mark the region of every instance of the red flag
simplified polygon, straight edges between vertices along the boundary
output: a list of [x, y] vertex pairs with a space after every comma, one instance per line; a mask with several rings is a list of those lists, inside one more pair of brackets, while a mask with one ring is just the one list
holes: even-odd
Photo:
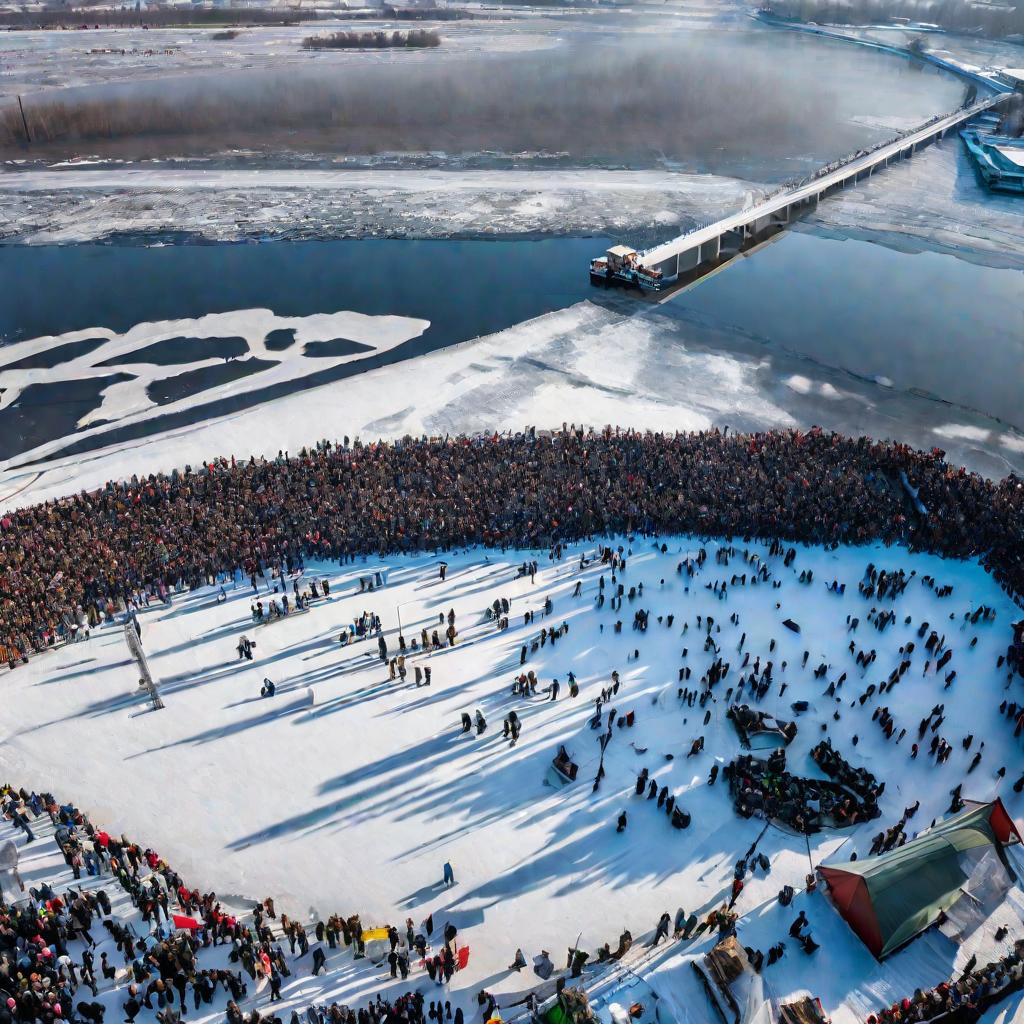
[[180, 929], [196, 930], [201, 927], [200, 922], [193, 918], [181, 915], [172, 915], [172, 920], [175, 928]]

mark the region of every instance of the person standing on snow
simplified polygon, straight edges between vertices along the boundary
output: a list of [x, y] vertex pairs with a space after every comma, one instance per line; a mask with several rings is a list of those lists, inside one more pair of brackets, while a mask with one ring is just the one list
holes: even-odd
[[443, 884], [446, 888], [454, 885], [455, 881], [453, 869], [450, 862], [445, 862], [443, 869]]
[[312, 972], [313, 976], [317, 976], [321, 969], [324, 969], [326, 964], [326, 954], [321, 946], [317, 945], [313, 950], [312, 967]]

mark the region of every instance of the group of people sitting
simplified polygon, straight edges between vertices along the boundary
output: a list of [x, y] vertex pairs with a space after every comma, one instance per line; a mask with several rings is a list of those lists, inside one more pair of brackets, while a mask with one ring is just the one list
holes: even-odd
[[777, 735], [787, 746], [797, 736], [798, 728], [794, 721], [784, 721], [765, 711], [752, 708], [745, 704], [739, 705], [734, 704], [728, 709], [727, 716], [732, 722], [743, 746], [747, 747], [751, 746], [751, 738], [760, 735]]
[[[271, 459], [213, 459], [203, 466], [106, 483], [102, 488], [0, 514], [0, 655], [12, 666], [79, 627], [93, 627], [134, 602], [216, 582], [218, 573], [254, 573], [283, 564], [289, 572], [306, 559], [347, 561], [359, 555], [443, 549], [467, 545], [548, 547], [561, 540], [627, 532], [744, 535], [823, 543], [898, 542], [951, 557], [979, 556], [1011, 594], [1024, 592], [1024, 490], [1012, 474], [998, 483], [946, 464], [944, 453], [820, 431], [644, 433], [608, 428], [599, 433], [572, 428], [556, 432], [413, 440], [392, 444], [328, 444]], [[913, 503], [900, 482], [903, 473], [913, 482], [922, 504]]]
[[930, 990], [917, 989], [912, 996], [866, 1017], [866, 1024], [906, 1024], [910, 1022], [942, 1020], [948, 1024], [972, 1024], [993, 1004], [1024, 987], [1024, 940], [1017, 940], [1012, 951], [995, 961], [978, 968], [973, 959], [957, 981], [945, 981]]
[[884, 783], [878, 783], [874, 775], [864, 768], [855, 768], [840, 754], [833, 747], [830, 739], [825, 738], [811, 749], [810, 755], [817, 765], [829, 776], [863, 800], [867, 806], [876, 806], [878, 799], [884, 791]]
[[800, 833], [809, 834], [820, 831], [824, 826], [842, 828], [879, 817], [880, 813], [877, 802], [870, 792], [864, 795], [852, 793], [839, 783], [795, 776], [785, 770], [785, 752], [781, 749], [773, 752], [767, 760], [760, 760], [748, 754], [742, 754], [724, 769], [737, 813], [746, 818], [756, 815], [784, 823]]

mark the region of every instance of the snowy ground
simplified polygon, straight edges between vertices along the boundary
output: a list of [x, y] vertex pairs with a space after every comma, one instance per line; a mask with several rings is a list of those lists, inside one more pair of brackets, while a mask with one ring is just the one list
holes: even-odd
[[[84, 31], [32, 30], [5, 33], [6, 72], [0, 77], [0, 97], [47, 89], [141, 81], [196, 73], [287, 68], [318, 62], [336, 66], [393, 61], [395, 53], [335, 51], [312, 55], [301, 49], [302, 40], [311, 34], [342, 30], [367, 31], [405, 29], [425, 25], [441, 32], [445, 41], [445, 62], [482, 53], [507, 53], [558, 48], [564, 40], [561, 35], [566, 25], [589, 26], [616, 24], [624, 15], [608, 10], [567, 10], [471, 3], [457, 5], [472, 10], [474, 19], [415, 23], [384, 18], [332, 19], [330, 15], [292, 25], [239, 27], [236, 39], [214, 40], [221, 27], [137, 28], [103, 28]], [[726, 21], [747, 22], [744, 6], [731, 0], [717, 0], [712, 4], [675, 0], [667, 7], [659, 3], [655, 17], [662, 27], [700, 29]], [[403, 62], [429, 60], [437, 55], [422, 51], [397, 55]], [[644, 17], [643, 10], [625, 14], [634, 22]]]
[[[270, 626], [254, 628], [249, 617], [251, 588], [241, 585], [220, 605], [208, 589], [142, 612], [143, 641], [168, 706], [148, 713], [118, 627], [99, 629], [89, 641], [41, 655], [4, 679], [9, 696], [0, 709], [0, 773], [76, 800], [103, 821], [154, 846], [199, 886], [255, 898], [274, 893], [279, 909], [298, 916], [359, 911], [367, 923], [451, 919], [473, 951], [469, 972], [456, 976], [454, 998], [468, 1006], [481, 985], [503, 993], [526, 983], [505, 969], [517, 945], [530, 956], [547, 947], [557, 960], [580, 932], [585, 949], [616, 938], [621, 927], [648, 935], [661, 911], [709, 909], [724, 897], [735, 861], [757, 837], [763, 824], [734, 816], [724, 784], [707, 785], [708, 770], [739, 752], [723, 689], [739, 681], [741, 631], [751, 658], [773, 659], [776, 682], [761, 707], [789, 718], [791, 701], [810, 700], [788, 755], [791, 770], [812, 772], [808, 749], [826, 734], [852, 763], [867, 765], [886, 785], [880, 821], [810, 837], [811, 862], [865, 854], [872, 835], [920, 798], [917, 828], [944, 812], [982, 738], [985, 758], [963, 786], [968, 798], [1002, 797], [1019, 820], [1024, 800], [1009, 789], [1020, 768], [1020, 744], [997, 709], [1006, 678], [994, 667], [1018, 612], [979, 567], [875, 547], [832, 552], [802, 548], [791, 568], [754, 546], [782, 587], [737, 585], [723, 602], [708, 587], [750, 569], [738, 550], [727, 567], [710, 559], [693, 581], [677, 574], [676, 567], [700, 542], [666, 537], [666, 554], [648, 540], [623, 541], [629, 562], [620, 582], [645, 589], [617, 613], [595, 607], [600, 566], [578, 570], [579, 548], [553, 564], [542, 552], [535, 585], [514, 570], [529, 553], [471, 551], [448, 557], [448, 580], [441, 582], [432, 556], [306, 569], [332, 581], [330, 602]], [[807, 989], [819, 995], [836, 1024], [852, 1024], [870, 1008], [945, 979], [970, 953], [932, 933], [878, 967], [819, 894], [782, 911], [771, 899], [786, 882], [800, 888], [809, 861], [804, 839], [770, 827], [758, 846], [773, 863], [769, 875], [750, 878], [739, 903], [741, 940], [766, 948], [804, 908], [822, 949], [812, 961], [793, 950], [765, 975], [776, 998]], [[408, 639], [454, 610], [460, 639], [455, 648], [411, 657], [408, 683], [390, 682], [372, 641], [340, 648], [338, 631], [365, 609], [380, 615], [393, 648], [399, 615]], [[958, 677], [949, 691], [925, 668], [921, 642], [892, 709], [907, 738], [888, 742], [871, 716], [880, 701], [854, 699], [889, 673], [923, 620], [946, 636]], [[941, 600], [918, 577], [894, 603], [897, 623], [880, 634], [866, 621], [871, 606], [855, 587], [868, 562], [953, 584], [953, 596]], [[677, 670], [688, 664], [693, 686], [711, 662], [696, 616], [715, 617], [714, 640], [732, 667], [705, 726], [700, 708], [684, 708], [677, 697]], [[676, 948], [635, 960], [681, 1020], [707, 1016], [690, 998], [689, 951]], [[586, 720], [615, 669], [623, 679], [615, 709], [636, 714], [635, 728], [617, 730], [605, 758], [606, 779], [592, 794], [599, 748]], [[542, 686], [560, 680], [558, 701], [510, 696], [521, 645], [565, 621], [569, 633], [528, 656]], [[918, 720], [940, 700], [946, 703], [944, 735], [956, 750], [946, 767], [908, 757]], [[645, 765], [694, 818], [689, 831], [675, 832], [655, 806], [632, 796], [634, 778]], [[324, 980], [325, 991], [349, 998], [379, 990], [379, 976], [348, 966]], [[562, 742], [581, 766], [576, 784], [555, 786], [548, 764]], [[970, 947], [993, 949], [992, 929], [1019, 916], [1022, 898], [1017, 890]], [[500, 596], [511, 600], [511, 630], [497, 633], [482, 611]], [[482, 738], [459, 733], [459, 714], [481, 708], [490, 725]], [[512, 750], [501, 736], [501, 719], [514, 707], [523, 722], [523, 736]], [[961, 630], [961, 616], [982, 603], [996, 608], [997, 621]], [[848, 648], [851, 637], [859, 648], [877, 650], [877, 665], [864, 677]], [[386, 569], [387, 587], [359, 594], [357, 576]], [[233, 645], [242, 632], [256, 640], [255, 662], [238, 662]], [[631, 630], [631, 613], [642, 607], [651, 613], [648, 633]], [[416, 689], [411, 668], [431, 666], [432, 687]], [[452, 862], [458, 884], [448, 891], [439, 884], [443, 862]], [[823, 696], [826, 683], [846, 672], [836, 703]], [[615, 835], [614, 820], [625, 807], [631, 820], [625, 835]], [[264, 676], [276, 681], [276, 698], [258, 697]], [[703, 734], [706, 751], [689, 759], [690, 743]], [[567, 694], [570, 669], [582, 687], [578, 699]], [[824, 589], [835, 578], [847, 585], [844, 597]], [[786, 616], [802, 625], [800, 636], [781, 627]], [[830, 665], [824, 680], [811, 674], [820, 661]], [[797, 580], [807, 568], [815, 573], [811, 586]], [[974, 733], [970, 753], [959, 741]]]
[[[324, 20], [285, 26], [240, 27], [237, 38], [217, 41], [213, 37], [221, 28], [103, 28], [84, 31], [35, 30], [5, 32], [6, 73], [0, 78], [0, 97], [41, 90], [140, 81], [209, 72], [285, 69], [326, 57], [326, 64], [339, 66], [391, 60], [394, 56], [385, 52], [334, 51], [313, 56], [301, 49], [302, 40], [311, 34], [340, 30], [373, 31], [409, 28], [409, 23], [386, 20]], [[545, 49], [558, 44], [551, 30], [558, 25], [558, 17], [537, 17], [527, 10], [482, 13], [481, 20], [440, 23], [449, 44], [444, 60], [452, 60], [474, 52], [525, 49]], [[401, 54], [403, 60], [419, 61], [431, 57], [428, 51]]]
[[169, 167], [15, 172], [0, 175], [0, 239], [9, 243], [64, 244], [102, 239], [113, 235], [180, 232], [215, 241], [276, 238], [394, 237], [438, 238], [513, 235], [578, 235], [616, 233], [625, 237], [654, 229], [662, 233], [703, 219], [720, 217], [753, 203], [763, 190], [757, 185], [727, 177], [654, 171], [574, 170], [433, 171], [423, 170], [178, 170]]

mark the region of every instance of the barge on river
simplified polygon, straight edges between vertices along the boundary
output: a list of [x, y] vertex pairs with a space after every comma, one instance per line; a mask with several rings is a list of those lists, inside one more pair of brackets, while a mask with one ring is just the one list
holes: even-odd
[[657, 291], [675, 282], [678, 275], [665, 275], [660, 270], [644, 267], [641, 262], [642, 254], [625, 245], [617, 245], [607, 250], [605, 255], [591, 260], [590, 269], [590, 279], [592, 284], [608, 287], [622, 287], [653, 291]]
[[972, 127], [959, 132], [985, 185], [992, 191], [1015, 195], [1024, 196], [1024, 138], [1014, 137], [990, 133]]

